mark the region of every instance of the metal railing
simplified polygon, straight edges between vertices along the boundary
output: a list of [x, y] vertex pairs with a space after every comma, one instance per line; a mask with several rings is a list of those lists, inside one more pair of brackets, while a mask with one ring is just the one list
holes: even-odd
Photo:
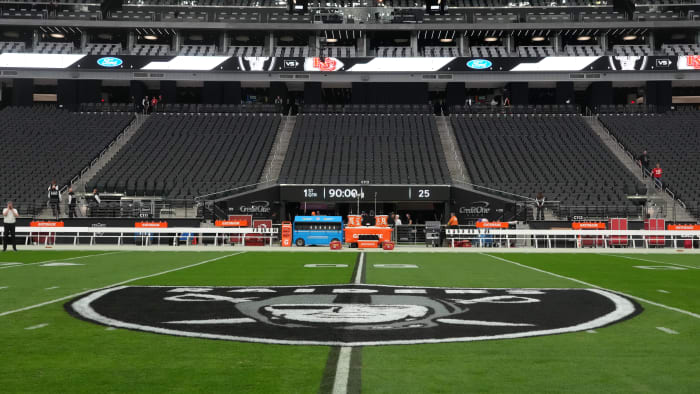
[[72, 209], [72, 214], [65, 197], [58, 205], [58, 212], [54, 212], [54, 207], [49, 201], [41, 202], [14, 201], [14, 205], [21, 217], [29, 217], [33, 219], [58, 220], [73, 218], [131, 218], [154, 219], [185, 218], [201, 219], [205, 217], [204, 206], [203, 202], [190, 199], [170, 199], [126, 198], [119, 200], [107, 200], [104, 196], [100, 205], [88, 201], [89, 195], [81, 195]]

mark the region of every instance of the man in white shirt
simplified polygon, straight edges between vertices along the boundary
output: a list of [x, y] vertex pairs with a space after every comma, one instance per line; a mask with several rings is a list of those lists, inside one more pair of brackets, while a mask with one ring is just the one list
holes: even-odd
[[16, 238], [15, 229], [16, 219], [19, 215], [17, 211], [13, 206], [12, 201], [8, 201], [7, 207], [3, 211], [4, 230], [3, 243], [3, 253], [7, 248], [7, 244], [11, 235], [12, 238], [13, 251], [17, 251], [16, 246]]
[[394, 225], [397, 226], [403, 225], [399, 214], [396, 214], [394, 221]]

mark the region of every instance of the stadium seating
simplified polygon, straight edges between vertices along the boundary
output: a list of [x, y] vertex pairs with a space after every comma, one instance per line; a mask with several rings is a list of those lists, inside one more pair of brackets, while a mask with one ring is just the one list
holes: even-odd
[[613, 54], [616, 56], [648, 56], [653, 55], [653, 51], [651, 47], [644, 45], [614, 45], [613, 48]]
[[170, 45], [148, 44], [136, 44], [131, 50], [131, 55], [150, 56], [167, 56], [170, 52]]
[[411, 47], [377, 47], [376, 52], [376, 57], [409, 57], [416, 56]]
[[459, 57], [459, 49], [456, 47], [424, 47], [423, 52], [424, 56], [429, 57]]
[[74, 47], [72, 43], [52, 42], [38, 42], [34, 48], [34, 52], [38, 53], [55, 54], [70, 54], [74, 52]]
[[667, 113], [662, 115], [656, 114], [629, 116], [614, 114], [600, 116], [600, 120], [624, 147], [636, 157], [641, 154], [643, 150], [647, 150], [652, 166], [659, 162], [664, 172], [662, 178], [665, 186], [674, 192], [676, 196], [686, 203], [688, 208], [696, 217], [700, 217], [700, 181], [698, 174], [700, 163], [700, 111], [681, 111]]
[[355, 47], [322, 47], [320, 55], [324, 57], [356, 57], [356, 52]]
[[309, 57], [309, 46], [298, 47], [300, 46], [276, 46], [274, 49], [274, 56], [279, 57]]
[[130, 196], [162, 196], [172, 198], [189, 198], [234, 187], [255, 184], [260, 178], [273, 143], [281, 119], [279, 115], [239, 114], [218, 114], [214, 115], [192, 114], [179, 115], [165, 114], [152, 114], [130, 141], [95, 177], [89, 186], [110, 192], [123, 192]]
[[264, 47], [259, 46], [233, 46], [228, 48], [227, 53], [228, 56], [253, 57], [259, 57], [263, 56]]
[[212, 56], [216, 55], [216, 46], [212, 45], [183, 45], [179, 51], [179, 55], [188, 56]]
[[3, 139], [10, 142], [2, 145], [0, 149], [0, 170], [4, 175], [0, 198], [4, 201], [11, 199], [17, 202], [21, 214], [32, 214], [32, 205], [43, 207], [47, 200], [46, 191], [53, 178], [61, 188], [65, 185], [94, 159], [132, 120], [133, 114], [82, 114], [46, 107], [8, 107], [0, 112], [0, 128], [3, 134]]
[[84, 52], [91, 55], [118, 55], [121, 51], [121, 45], [119, 44], [105, 43], [107, 44], [92, 43], [94, 44], [87, 44], [85, 48]]
[[502, 46], [472, 46], [470, 48], [471, 52], [471, 56], [476, 57], [505, 57], [509, 56], [508, 52], [506, 48]]
[[0, 42], [0, 53], [18, 53], [25, 52], [26, 50], [26, 44], [23, 42]]
[[661, 52], [667, 55], [673, 55], [680, 56], [693, 55], [700, 54], [700, 45], [696, 44], [665, 44], [661, 46]]
[[304, 183], [359, 184], [366, 181], [375, 184], [448, 184], [450, 180], [434, 117], [430, 115], [403, 115], [305, 114], [298, 116], [285, 160], [280, 175], [280, 183]]
[[538, 192], [543, 192], [549, 201], [561, 201], [560, 215], [604, 216], [608, 215], [635, 216], [640, 212], [625, 196], [644, 191], [643, 185], [625, 168], [578, 115], [556, 116], [522, 115], [509, 116], [483, 115], [451, 115], [451, 122], [472, 183], [507, 192], [534, 198]]
[[604, 52], [602, 47], [595, 45], [567, 45], [564, 49], [565, 54], [569, 56], [603, 56]]

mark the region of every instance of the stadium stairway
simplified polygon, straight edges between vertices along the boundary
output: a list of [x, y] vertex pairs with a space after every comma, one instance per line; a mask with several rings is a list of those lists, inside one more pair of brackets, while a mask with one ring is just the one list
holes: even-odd
[[460, 152], [457, 147], [457, 142], [452, 128], [447, 116], [436, 116], [436, 122], [438, 131], [450, 176], [453, 182], [464, 184], [465, 187], [471, 188], [471, 181], [464, 165]]
[[[92, 192], [84, 188], [100, 170], [123, 148], [142, 126], [147, 118], [147, 115], [139, 114], [137, 113], [133, 121], [125, 129], [123, 134], [116, 140], [114, 144], [107, 148], [101, 156], [96, 159], [85, 173], [71, 185], [75, 191], [79, 191]], [[62, 196], [63, 198], [67, 198], [67, 190], [65, 190], [66, 195]]]
[[[87, 170], [81, 174], [77, 174], [77, 179], [74, 177], [69, 186], [73, 188], [75, 192], [90, 192], [85, 189], [85, 185], [97, 174], [99, 170], [105, 166], [118, 151], [128, 143], [131, 138], [142, 125], [148, 116], [137, 113], [132, 121], [116, 139], [113, 144], [109, 145], [100, 155], [93, 160]], [[51, 218], [53, 214], [50, 208], [46, 207], [39, 212], [38, 217], [44, 217]], [[68, 187], [62, 193], [61, 197], [63, 201], [67, 201], [68, 195]]]
[[258, 183], [261, 186], [267, 183], [276, 183], [279, 177], [280, 172], [285, 159], [296, 122], [296, 116], [283, 116], [277, 134], [260, 179]]
[[665, 208], [664, 216], [666, 220], [695, 222], [696, 220], [686, 209], [675, 201], [669, 194], [654, 187], [653, 181], [649, 178], [643, 177], [641, 170], [634, 158], [630, 156], [618, 141], [614, 138], [610, 132], [600, 121], [597, 116], [585, 116], [583, 118], [603, 143], [626, 168], [641, 182], [646, 185], [647, 191], [648, 201], [654, 203], [659, 207]]

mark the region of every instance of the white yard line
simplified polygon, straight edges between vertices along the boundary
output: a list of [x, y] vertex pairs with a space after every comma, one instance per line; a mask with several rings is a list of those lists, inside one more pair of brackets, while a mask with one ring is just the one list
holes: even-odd
[[54, 287], [45, 288], [45, 290], [52, 290], [57, 289], [60, 287], [58, 286], [52, 286]]
[[9, 286], [0, 286], [0, 290], [5, 289], [9, 288], [7, 287]]
[[26, 327], [25, 330], [32, 330], [41, 328], [45, 327], [49, 325], [48, 323], [41, 323], [43, 324], [33, 325], [35, 326]]
[[668, 334], [672, 334], [676, 335], [680, 333], [676, 331], [665, 327], [655, 327], [659, 330]]
[[361, 252], [358, 264], [358, 268], [356, 274], [356, 275], [353, 281], [354, 284], [361, 284], [362, 274], [364, 266], [365, 258], [365, 252]]
[[[351, 361], [352, 347], [341, 347], [336, 367], [336, 371], [332, 391], [333, 394], [347, 394], [348, 384], [350, 374], [350, 365]], [[362, 275], [365, 263], [365, 252], [361, 252], [355, 277], [352, 282], [355, 284], [362, 284]]]
[[692, 312], [662, 304], [639, 297], [619, 291], [608, 289], [580, 280], [540, 269], [495, 256], [485, 253], [480, 253], [483, 255], [505, 262], [546, 274], [560, 278], [572, 281], [594, 288], [605, 290], [623, 295], [637, 300], [646, 303], [690, 316], [695, 318], [700, 319], [700, 315]]
[[656, 290], [661, 293], [668, 294], [671, 292], [661, 289]]
[[700, 267], [686, 265], [668, 262], [645, 259], [640, 258], [621, 255], [600, 253], [603, 255], [611, 256], [616, 257], [628, 259], [641, 261], [653, 263], [664, 264], [672, 265], [680, 267], [688, 268], [693, 269], [700, 269]]
[[347, 392], [348, 382], [350, 370], [350, 364], [352, 348], [350, 347], [341, 347], [340, 350], [332, 392], [334, 394], [346, 394]]
[[124, 253], [120, 251], [114, 252], [108, 252], [104, 253], [87, 255], [74, 257], [62, 259], [55, 259], [32, 263], [16, 265], [6, 266], [0, 266], [0, 269], [6, 269], [10, 268], [30, 266], [62, 261], [72, 260], [84, 258], [101, 256], [119, 253]]
[[97, 290], [122, 285], [139, 280], [153, 277], [181, 270], [193, 267], [237, 255], [241, 254], [246, 252], [239, 252], [230, 254], [181, 267], [168, 270], [157, 273], [134, 278], [106, 286], [100, 287], [77, 293], [41, 303], [21, 308], [0, 313], [0, 317], [37, 308], [73, 298]]

